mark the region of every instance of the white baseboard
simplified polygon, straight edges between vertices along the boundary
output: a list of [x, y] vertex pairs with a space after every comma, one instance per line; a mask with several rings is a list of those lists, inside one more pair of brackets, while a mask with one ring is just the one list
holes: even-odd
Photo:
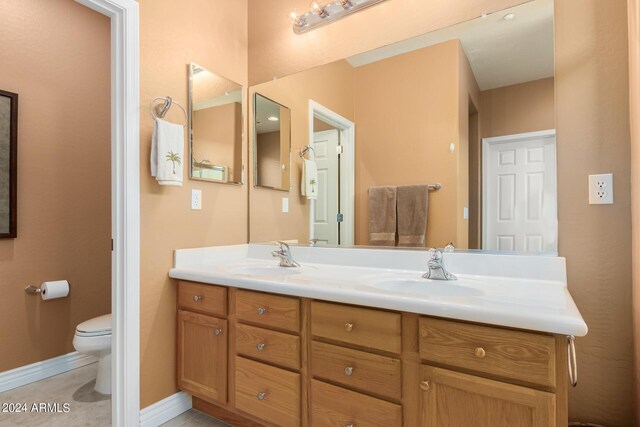
[[0, 373], [0, 393], [47, 378], [93, 363], [97, 362], [97, 358], [76, 352], [72, 352], [67, 354]]
[[140, 413], [140, 427], [156, 427], [176, 417], [192, 408], [192, 399], [190, 395], [182, 391], [174, 394], [141, 410]]

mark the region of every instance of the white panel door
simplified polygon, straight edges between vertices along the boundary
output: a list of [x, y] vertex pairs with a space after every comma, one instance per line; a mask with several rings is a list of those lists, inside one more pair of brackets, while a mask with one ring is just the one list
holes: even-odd
[[337, 220], [339, 193], [339, 182], [338, 178], [339, 170], [338, 152], [339, 136], [338, 130], [334, 129], [314, 133], [314, 145], [318, 174], [318, 185], [317, 198], [315, 206], [314, 238], [317, 239], [319, 244], [338, 245], [338, 224]]
[[557, 196], [556, 145], [555, 130], [495, 138], [483, 139], [483, 249], [517, 251], [537, 253], [542, 252], [557, 252]]

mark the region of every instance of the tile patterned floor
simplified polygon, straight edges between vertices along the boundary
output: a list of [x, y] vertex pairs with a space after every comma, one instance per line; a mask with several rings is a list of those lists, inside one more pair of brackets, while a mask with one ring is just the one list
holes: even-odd
[[[0, 412], [0, 427], [19, 426], [73, 427], [77, 426], [98, 427], [106, 427], [111, 425], [111, 401], [110, 396], [101, 395], [93, 390], [95, 382], [97, 367], [97, 362], [71, 371], [11, 390], [0, 394], [0, 411], [4, 403], [13, 403], [26, 404], [28, 412], [24, 413], [6, 413]], [[31, 412], [33, 403], [60, 404], [60, 411], [65, 403], [69, 404], [69, 413]]]
[[194, 409], [192, 409], [162, 425], [162, 427], [231, 427], [231, 426], [221, 421], [215, 419], [205, 414]]
[[[111, 401], [110, 396], [102, 395], [94, 391], [97, 364], [96, 363], [5, 392], [0, 394], [0, 411], [4, 403], [12, 403], [27, 404], [28, 413], [0, 413], [0, 427], [8, 427], [26, 426], [33, 427], [111, 427]], [[226, 424], [196, 410], [192, 409], [162, 425], [166, 427], [231, 427]], [[54, 413], [30, 412], [34, 403], [59, 404], [60, 410], [65, 403], [69, 403], [69, 413]]]

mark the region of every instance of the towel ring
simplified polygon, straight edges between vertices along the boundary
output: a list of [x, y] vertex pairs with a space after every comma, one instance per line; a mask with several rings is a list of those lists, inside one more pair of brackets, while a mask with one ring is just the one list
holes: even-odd
[[[152, 100], [150, 104], [150, 113], [153, 119], [160, 119], [164, 117], [170, 109], [172, 105], [178, 106], [183, 112], [185, 117], [185, 121], [182, 125], [184, 128], [188, 122], [188, 115], [184, 107], [177, 102], [173, 101], [171, 97], [167, 96], [168, 97], [157, 97]], [[154, 107], [154, 103], [160, 100], [164, 101], [164, 104], [162, 106], [158, 105]], [[157, 110], [157, 114], [158, 115], [154, 114], [154, 110]]]
[[315, 159], [315, 151], [313, 147], [309, 145], [308, 145], [304, 147], [299, 151], [299, 156], [304, 159], [305, 154], [310, 153], [308, 152], [313, 152]]

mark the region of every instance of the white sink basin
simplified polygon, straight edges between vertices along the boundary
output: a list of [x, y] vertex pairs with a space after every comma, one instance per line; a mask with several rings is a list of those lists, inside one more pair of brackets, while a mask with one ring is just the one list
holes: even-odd
[[368, 286], [383, 290], [397, 292], [416, 294], [423, 294], [431, 296], [453, 297], [458, 296], [464, 297], [473, 296], [479, 296], [484, 295], [482, 291], [477, 289], [464, 286], [456, 283], [456, 281], [440, 281], [425, 279], [389, 279], [368, 283]]
[[265, 276], [284, 276], [300, 274], [299, 268], [291, 267], [281, 267], [277, 265], [272, 266], [249, 266], [237, 267], [229, 270], [229, 273], [233, 274], [242, 275]]

